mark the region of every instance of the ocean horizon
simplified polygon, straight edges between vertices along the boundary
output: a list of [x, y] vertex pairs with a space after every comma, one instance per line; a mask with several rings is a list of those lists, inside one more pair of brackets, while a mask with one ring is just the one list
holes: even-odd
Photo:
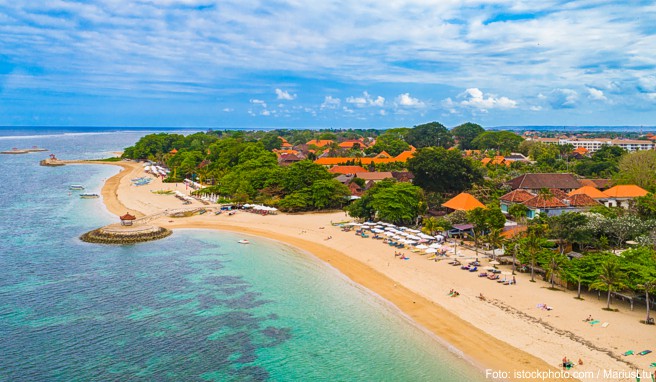
[[[187, 134], [212, 130], [225, 131], [269, 131], [278, 129], [297, 130], [330, 130], [365, 129], [386, 130], [394, 127], [372, 127], [368, 128], [346, 127], [226, 127], [218, 126], [196, 127], [178, 127], [172, 126], [168, 127], [92, 126], [22, 126], [18, 127], [12, 126], [0, 126], [0, 140], [7, 140], [26, 139], [46, 136], [51, 137], [62, 135], [97, 134], [140, 133], [146, 134], [162, 132]], [[656, 132], [656, 126], [573, 126], [551, 125], [524, 125], [520, 126], [482, 126], [487, 130], [506, 130], [518, 132], [528, 131], [578, 133], [585, 132], [604, 133], [627, 133]]]
[[79, 241], [80, 234], [117, 220], [107, 211], [101, 199], [81, 199], [67, 186], [81, 183], [87, 192], [99, 192], [105, 179], [119, 172], [119, 167], [102, 165], [38, 166], [38, 162], [52, 152], [63, 158], [98, 159], [132, 144], [146, 132], [77, 131], [38, 135], [29, 129], [10, 141], [17, 146], [41, 146], [50, 151], [18, 155], [0, 155], [0, 167], [5, 173], [0, 200], [8, 219], [0, 220], [0, 229], [6, 233], [0, 240], [0, 265], [4, 272], [0, 284], [0, 335], [6, 341], [0, 356], [0, 381], [187, 380], [226, 381], [260, 380], [421, 381], [483, 380], [483, 373], [462, 354], [416, 324], [394, 306], [350, 280], [310, 254], [272, 240], [252, 236], [249, 247], [236, 243], [244, 235], [210, 230], [176, 230], [171, 237], [156, 242], [119, 246], [89, 244]]

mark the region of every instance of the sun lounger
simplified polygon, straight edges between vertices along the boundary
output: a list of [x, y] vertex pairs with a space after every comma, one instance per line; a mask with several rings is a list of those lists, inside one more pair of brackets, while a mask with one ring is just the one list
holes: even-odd
[[637, 354], [640, 355], [644, 355], [642, 356], [649, 354], [653, 352], [650, 350], [644, 350], [639, 353]]
[[594, 325], [600, 323], [600, 321], [598, 320], [594, 320], [589, 322], [591, 324], [589, 325]]
[[656, 367], [656, 362], [654, 362], [650, 364], [650, 367]]
[[629, 350], [624, 353], [622, 354], [625, 356], [634, 355], [634, 351], [633, 350]]
[[608, 327], [609, 325], [609, 323], [608, 322], [604, 322], [601, 326], [604, 328]]
[[477, 267], [475, 266], [471, 268], [470, 267], [469, 272], [475, 272], [477, 271]]
[[479, 277], [486, 277], [489, 275], [485, 272], [481, 272], [483, 273], [479, 273], [478, 276]]

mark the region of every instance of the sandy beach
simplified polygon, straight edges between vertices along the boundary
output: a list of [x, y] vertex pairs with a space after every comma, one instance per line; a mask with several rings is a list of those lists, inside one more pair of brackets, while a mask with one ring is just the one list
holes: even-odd
[[[628, 304], [617, 302], [613, 305], [621, 312], [604, 312], [605, 298], [596, 294], [585, 294], [585, 301], [575, 300], [575, 291], [551, 291], [545, 281], [529, 282], [530, 274], [520, 273], [516, 275], [517, 285], [502, 285], [449, 265], [444, 261], [435, 262], [421, 255], [405, 251], [410, 260], [402, 261], [394, 257], [394, 249], [380, 241], [359, 237], [350, 232], [344, 232], [330, 223], [349, 219], [343, 212], [293, 215], [283, 214], [264, 216], [239, 211], [234, 216], [207, 214], [184, 218], [159, 218], [151, 223], [172, 229], [183, 228], [228, 230], [277, 240], [311, 253], [359, 284], [390, 302], [418, 324], [448, 343], [453, 351], [462, 355], [483, 370], [508, 372], [497, 376], [505, 380], [542, 379], [516, 373], [542, 371], [562, 372], [560, 364], [564, 355], [575, 363], [580, 358], [584, 363], [569, 370], [570, 375], [584, 381], [615, 380], [634, 381], [626, 374], [637, 369], [644, 373], [656, 371], [648, 365], [656, 360], [655, 356], [622, 356], [625, 351], [655, 350], [656, 327], [639, 324], [646, 312], [643, 305], [630, 312]], [[132, 162], [106, 162], [121, 167], [121, 172], [107, 180], [102, 190], [102, 196], [109, 213], [120, 215], [129, 212], [139, 217], [184, 207], [173, 195], [154, 194], [150, 191], [168, 189], [189, 192], [183, 184], [163, 184], [158, 178], [145, 186], [132, 186], [130, 179], [145, 175], [142, 165]], [[596, 326], [583, 321], [589, 314], [601, 322]], [[460, 296], [456, 298], [447, 296], [450, 289], [459, 290]], [[458, 248], [458, 253], [473, 257], [473, 252]], [[545, 380], [565, 380], [558, 373]], [[538, 304], [548, 304], [553, 310], [538, 309]], [[480, 292], [485, 295], [486, 301], [478, 299]], [[191, 205], [203, 206], [198, 201]], [[500, 266], [505, 272], [511, 269]], [[483, 267], [489, 260], [483, 259]]]

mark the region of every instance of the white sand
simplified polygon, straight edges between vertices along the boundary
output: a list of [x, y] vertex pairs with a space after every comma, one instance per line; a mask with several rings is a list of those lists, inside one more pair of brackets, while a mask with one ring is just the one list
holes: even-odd
[[[637, 368], [648, 373], [650, 363], [656, 361], [656, 356], [621, 356], [627, 350], [656, 350], [656, 327], [640, 324], [639, 320], [644, 319], [645, 311], [642, 306], [631, 312], [626, 304], [614, 304], [621, 312], [604, 312], [605, 298], [597, 299], [596, 295], [587, 295], [584, 301], [576, 300], [574, 291], [550, 291], [548, 283], [540, 280], [530, 284], [530, 275], [517, 273], [517, 286], [505, 286], [451, 266], [446, 261], [434, 262], [422, 256], [405, 251], [410, 260], [399, 260], [394, 257], [394, 249], [376, 240], [361, 238], [332, 226], [330, 221], [342, 221], [348, 218], [342, 213], [262, 216], [239, 211], [235, 216], [206, 214], [189, 218], [159, 219], [153, 223], [170, 228], [210, 228], [249, 233], [276, 239], [308, 251], [330, 264], [352, 279], [393, 303], [417, 322], [472, 358], [479, 367], [511, 371], [560, 370], [561, 359], [565, 356], [576, 362], [580, 357], [585, 363], [577, 366], [569, 372], [592, 374], [578, 376], [580, 380], [593, 381], [604, 380], [604, 370], [628, 372]], [[144, 175], [142, 166], [132, 162], [119, 162], [125, 171], [107, 181], [102, 194], [109, 211], [118, 215], [128, 212], [141, 216], [186, 206], [173, 196], [153, 194], [150, 190], [168, 189], [186, 191], [184, 185], [162, 184], [159, 179], [146, 186], [134, 187], [129, 180]], [[589, 314], [602, 323], [592, 326], [583, 322]], [[544, 303], [555, 308], [549, 312], [537, 308], [537, 303]], [[456, 299], [446, 295], [452, 287], [461, 293]], [[476, 298], [480, 292], [487, 296], [487, 302]], [[610, 380], [635, 380], [631, 378], [611, 378]], [[519, 380], [511, 374], [508, 379]], [[203, 206], [198, 201], [192, 205]]]

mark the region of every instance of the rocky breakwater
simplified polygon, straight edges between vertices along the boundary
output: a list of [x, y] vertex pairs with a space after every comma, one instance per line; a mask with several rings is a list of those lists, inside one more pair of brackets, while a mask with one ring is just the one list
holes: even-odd
[[105, 244], [131, 244], [161, 239], [171, 235], [172, 231], [162, 227], [151, 225], [138, 225], [126, 226], [118, 224], [112, 224], [83, 234], [80, 239], [85, 242]]

